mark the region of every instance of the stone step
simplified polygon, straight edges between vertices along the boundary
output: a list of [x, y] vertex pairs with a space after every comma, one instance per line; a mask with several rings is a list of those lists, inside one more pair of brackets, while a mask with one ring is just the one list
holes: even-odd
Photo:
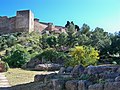
[[[6, 78], [4, 73], [0, 73], [0, 86], [0, 90], [4, 90], [2, 89], [1, 88], [5, 88], [10, 87], [9, 83], [7, 79], [8, 78]], [[8, 90], [7, 88], [6, 90]]]

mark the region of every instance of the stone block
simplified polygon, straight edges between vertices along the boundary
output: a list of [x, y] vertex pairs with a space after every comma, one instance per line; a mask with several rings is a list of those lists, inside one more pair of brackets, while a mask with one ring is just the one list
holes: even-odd
[[104, 88], [104, 90], [120, 90], [120, 82], [107, 82], [109, 83], [105, 83]]
[[71, 81], [67, 81], [65, 84], [66, 90], [78, 90], [78, 80], [69, 80]]
[[102, 84], [93, 84], [95, 85], [90, 85], [88, 88], [88, 90], [104, 90], [104, 85]]

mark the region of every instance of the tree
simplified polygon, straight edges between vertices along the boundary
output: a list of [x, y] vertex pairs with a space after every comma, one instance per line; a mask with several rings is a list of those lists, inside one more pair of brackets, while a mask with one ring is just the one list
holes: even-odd
[[111, 55], [115, 54], [119, 54], [120, 56], [120, 32], [116, 33], [114, 34], [116, 35], [112, 35], [111, 38], [112, 42], [109, 48], [110, 49], [109, 52]]
[[43, 34], [41, 39], [40, 42], [41, 40], [42, 49], [48, 48], [49, 46], [47, 42], [48, 35], [47, 34]]
[[75, 26], [73, 23], [70, 23], [69, 26], [68, 26], [66, 31], [68, 35], [67, 36], [67, 45], [69, 48], [74, 47], [77, 43], [76, 33]]
[[103, 32], [105, 31], [101, 28], [98, 27], [96, 28], [95, 29], [92, 33], [91, 38], [91, 46], [92, 46], [101, 51], [103, 49], [107, 47], [109, 47], [110, 43], [111, 45], [111, 40], [109, 35], [108, 32]]
[[[68, 28], [70, 24], [73, 24], [74, 26], [74, 22], [73, 21], [70, 23], [68, 20], [67, 23], [65, 26], [67, 28]], [[79, 31], [80, 29], [78, 25], [75, 25], [75, 30]]]
[[65, 26], [67, 28], [70, 24], [70, 22], [68, 20], [67, 23]]
[[81, 33], [82, 34], [89, 35], [90, 31], [90, 27], [86, 24], [82, 24], [84, 25], [82, 26], [80, 31]]
[[59, 34], [57, 39], [59, 40], [57, 40], [58, 46], [58, 50], [60, 51], [64, 51], [64, 47], [65, 49], [67, 47], [66, 43], [67, 45], [67, 34], [65, 33], [61, 33]]
[[99, 59], [99, 55], [98, 51], [94, 49], [95, 48], [88, 46], [90, 47], [84, 46], [76, 46], [75, 48], [71, 49], [72, 50], [68, 53], [71, 55], [72, 58], [69, 62], [68, 60], [69, 64], [70, 65], [74, 66], [80, 64], [84, 66], [87, 66], [93, 64], [91, 65], [95, 65], [98, 59]]
[[47, 40], [47, 43], [50, 47], [55, 48], [57, 43], [57, 39], [55, 35], [50, 35], [52, 36], [48, 36], [46, 42]]
[[79, 45], [84, 45], [89, 46], [91, 42], [90, 37], [91, 33], [90, 28], [87, 24], [83, 24], [83, 25], [79, 31], [77, 32], [78, 44]]

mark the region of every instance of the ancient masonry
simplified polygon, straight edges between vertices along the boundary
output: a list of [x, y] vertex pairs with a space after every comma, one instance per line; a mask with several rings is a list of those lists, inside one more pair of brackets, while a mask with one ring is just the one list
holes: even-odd
[[23, 10], [21, 11], [17, 11], [16, 16], [12, 17], [9, 17], [9, 18], [6, 16], [0, 16], [0, 34], [8, 33], [21, 32], [29, 32], [29, 33], [33, 31], [47, 32], [51, 31], [57, 33], [65, 32], [65, 28], [61, 26], [54, 26], [53, 23], [51, 23], [39, 22], [39, 19], [35, 18], [34, 19], [34, 15], [31, 10]]

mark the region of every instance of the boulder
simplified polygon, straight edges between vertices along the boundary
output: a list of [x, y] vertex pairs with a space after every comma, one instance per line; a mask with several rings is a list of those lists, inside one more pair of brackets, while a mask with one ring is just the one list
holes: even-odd
[[87, 67], [87, 69], [86, 67], [87, 73], [91, 75], [92, 74], [98, 74], [104, 71], [105, 67], [101, 66], [93, 66], [91, 65]]
[[0, 72], [4, 72], [8, 71], [9, 67], [8, 64], [2, 61], [0, 61]]
[[114, 79], [118, 76], [120, 75], [119, 73], [115, 73], [114, 71], [114, 73], [110, 72], [106, 73], [103, 73], [99, 74], [100, 77], [104, 79]]
[[23, 67], [30, 68], [36, 68], [34, 67], [42, 62], [38, 59], [36, 58], [34, 58], [30, 60], [26, 65], [26, 66]]
[[78, 90], [78, 80], [69, 80], [71, 81], [67, 81], [65, 84], [65, 86], [66, 90]]
[[113, 72], [117, 72], [118, 68], [119, 67], [111, 67], [111, 71]]
[[65, 67], [61, 67], [58, 73], [60, 74], [64, 74], [65, 70]]
[[104, 85], [102, 84], [93, 84], [95, 85], [90, 85], [88, 88], [88, 90], [104, 90]]
[[109, 83], [105, 83], [104, 88], [104, 90], [120, 90], [120, 82], [107, 82]]
[[70, 66], [66, 68], [65, 73], [71, 73], [71, 72], [73, 69], [74, 68]]
[[89, 66], [85, 69], [85, 72], [87, 72], [87, 74], [91, 74], [89, 75], [94, 74], [96, 73], [96, 67], [91, 65]]
[[70, 74], [61, 74], [60, 77], [63, 78], [68, 79], [72, 78], [72, 75]]
[[44, 79], [45, 82], [50, 81], [52, 79], [58, 78], [56, 77], [58, 76], [57, 73], [53, 73], [46, 75], [46, 77]]
[[92, 84], [92, 83], [86, 80], [80, 80], [78, 83], [78, 90], [88, 90], [88, 86]]
[[59, 70], [61, 66], [60, 64], [56, 64], [50, 63], [52, 64], [39, 64], [35, 66], [34, 70], [38, 70], [42, 71], [45, 70], [52, 71]]
[[120, 73], [120, 66], [117, 70], [118, 73]]
[[[64, 86], [65, 82], [64, 80], [54, 79], [52, 79], [51, 82], [53, 86], [53, 90], [64, 90]], [[48, 90], [49, 90], [49, 89], [48, 88]]]
[[120, 82], [120, 76], [119, 76], [115, 78], [116, 83], [117, 82]]
[[40, 81], [44, 82], [44, 80], [46, 76], [47, 75], [35, 75], [34, 78], [34, 82], [36, 82]]
[[75, 66], [71, 72], [71, 74], [73, 77], [77, 77], [82, 74], [84, 73], [84, 67], [82, 65], [79, 65]]
[[4, 64], [2, 63], [0, 63], [0, 72], [4, 72]]
[[91, 65], [86, 68], [86, 72], [89, 74], [99, 74], [106, 71], [109, 72], [116, 72], [117, 71], [117, 67], [115, 66], [104, 66], [106, 65], [100, 66], [93, 66]]
[[112, 79], [106, 79], [105, 82], [114, 82], [116, 80]]

